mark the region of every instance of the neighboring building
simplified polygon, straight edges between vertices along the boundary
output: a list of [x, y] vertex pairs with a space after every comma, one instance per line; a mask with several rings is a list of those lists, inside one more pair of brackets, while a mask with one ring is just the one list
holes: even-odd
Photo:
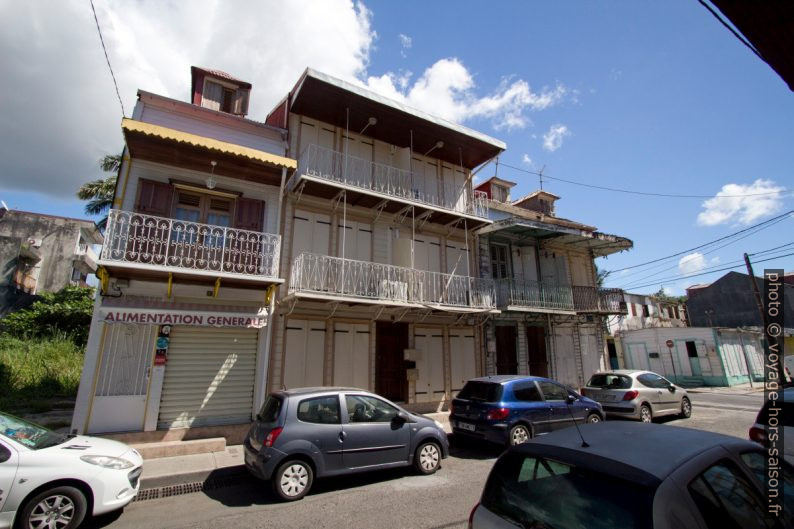
[[548, 376], [575, 387], [581, 387], [592, 373], [609, 365], [604, 353], [604, 316], [626, 315], [622, 290], [599, 288], [596, 283], [595, 258], [630, 249], [634, 243], [625, 238], [598, 232], [594, 227], [555, 216], [557, 196], [542, 190], [512, 201], [509, 193], [514, 183], [493, 177], [477, 186], [477, 190], [486, 193], [492, 223], [479, 229], [479, 267], [481, 275], [495, 280], [497, 308], [502, 312], [489, 319], [485, 326], [485, 374], [505, 374], [512, 373]]
[[[681, 385], [690, 386], [727, 386], [750, 382], [749, 372], [753, 382], [761, 382], [764, 376], [762, 335], [759, 331], [723, 328], [685, 327], [681, 328], [656, 328], [626, 331], [618, 338], [623, 355], [622, 364], [626, 369], [640, 369], [654, 371]], [[667, 339], [673, 342], [673, 348], [666, 347]]]
[[[750, 280], [749, 275], [732, 271], [710, 284], [692, 286], [687, 289], [687, 313], [690, 325], [697, 327], [762, 327], [761, 317]], [[784, 289], [785, 307], [783, 307], [784, 327], [788, 329], [794, 328], [794, 284], [784, 283]], [[760, 293], [764, 290], [763, 278], [755, 278]]]
[[96, 271], [96, 256], [91, 246], [102, 243], [102, 237], [94, 222], [90, 221], [8, 209], [3, 206], [0, 210], [0, 315], [27, 305], [35, 299], [35, 295], [44, 292], [56, 292], [69, 285], [86, 286], [87, 277]]
[[625, 314], [609, 318], [608, 323], [609, 332], [613, 336], [620, 332], [649, 328], [674, 327], [683, 327], [687, 326], [685, 303], [676, 303], [649, 295], [629, 293], [627, 292], [622, 296], [627, 310]]
[[284, 212], [282, 269], [289, 282], [280, 289], [269, 375], [270, 388], [328, 385], [354, 386], [368, 389], [416, 409], [436, 409], [453, 396], [468, 379], [484, 373], [481, 326], [495, 310], [493, 279], [477, 277], [479, 258], [474, 230], [491, 223], [484, 193], [472, 190], [472, 171], [504, 151], [505, 144], [480, 133], [411, 108], [344, 81], [308, 68], [288, 95], [268, 116], [267, 123], [289, 129], [289, 155], [298, 159], [298, 169], [288, 183]]
[[283, 185], [296, 166], [296, 161], [285, 157], [286, 130], [245, 118], [251, 85], [222, 72], [193, 67], [190, 103], [140, 91], [131, 119], [123, 119], [121, 125], [126, 144], [99, 265], [100, 291], [96, 301], [72, 426], [74, 432], [118, 432], [238, 424], [237, 433], [246, 427], [265, 395], [274, 287], [282, 282], [279, 265], [281, 247], [280, 226]]

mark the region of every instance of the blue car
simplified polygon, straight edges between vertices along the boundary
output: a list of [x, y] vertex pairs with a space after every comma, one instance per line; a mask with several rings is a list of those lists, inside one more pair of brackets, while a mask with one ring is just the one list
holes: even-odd
[[551, 379], [541, 377], [510, 375], [500, 375], [471, 379], [452, 402], [450, 413], [450, 424], [456, 437], [475, 438], [510, 446], [524, 443], [532, 437], [571, 426], [576, 422], [580, 424], [586, 422], [594, 423], [604, 420], [604, 413], [600, 404]]

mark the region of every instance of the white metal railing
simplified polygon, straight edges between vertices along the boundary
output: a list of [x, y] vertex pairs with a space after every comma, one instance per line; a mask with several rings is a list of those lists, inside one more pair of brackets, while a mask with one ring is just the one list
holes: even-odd
[[289, 286], [289, 293], [314, 293], [374, 300], [430, 305], [440, 305], [484, 309], [495, 308], [492, 280], [420, 270], [397, 266], [301, 252], [294, 260]]
[[312, 144], [306, 147], [300, 155], [298, 170], [291, 178], [289, 187], [293, 189], [302, 175], [315, 177], [374, 192], [386, 196], [437, 207], [482, 218], [488, 218], [488, 201], [486, 193], [479, 191], [470, 192], [466, 187], [438, 181], [431, 185], [426, 184], [424, 177], [408, 170], [370, 161], [327, 148]]
[[279, 235], [160, 217], [120, 210], [110, 210], [101, 256], [101, 262], [137, 264], [146, 267], [191, 271], [200, 271], [269, 278], [277, 278], [281, 243]]
[[508, 306], [517, 306], [522, 307], [574, 311], [574, 303], [572, 290], [570, 286], [538, 281], [524, 281], [507, 278], [496, 280], [497, 303], [499, 307]]

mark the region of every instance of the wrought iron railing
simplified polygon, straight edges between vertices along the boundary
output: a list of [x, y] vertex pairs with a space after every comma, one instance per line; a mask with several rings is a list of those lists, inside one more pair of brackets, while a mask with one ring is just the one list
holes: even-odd
[[613, 314], [627, 314], [627, 307], [624, 301], [624, 293], [621, 289], [613, 288], [603, 288], [587, 286], [572, 286], [574, 305], [576, 312], [590, 313]]
[[466, 186], [459, 186], [446, 182], [436, 181], [431, 185], [426, 184], [424, 177], [410, 171], [348, 155], [342, 152], [316, 145], [308, 145], [300, 155], [298, 170], [290, 180], [290, 188], [294, 188], [302, 175], [311, 176], [407, 201], [433, 206], [482, 218], [488, 218], [488, 201], [486, 193], [479, 191], [470, 192]]
[[515, 306], [520, 307], [568, 311], [574, 311], [574, 304], [572, 292], [570, 286], [538, 281], [525, 281], [507, 278], [496, 280], [497, 303], [499, 307]]
[[214, 272], [222, 274], [278, 278], [281, 239], [279, 235], [160, 217], [120, 210], [110, 210], [100, 262], [136, 264], [143, 267], [191, 271]]
[[493, 280], [428, 271], [396, 266], [309, 253], [302, 253], [294, 259], [289, 286], [289, 293], [312, 293], [372, 300], [427, 305], [439, 305], [483, 309], [494, 309]]

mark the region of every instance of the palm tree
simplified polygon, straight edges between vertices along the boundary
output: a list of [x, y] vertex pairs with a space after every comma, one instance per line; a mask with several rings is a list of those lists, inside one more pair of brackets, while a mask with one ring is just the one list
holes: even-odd
[[104, 179], [99, 179], [85, 183], [81, 186], [77, 192], [77, 198], [88, 201], [85, 207], [85, 213], [89, 215], [105, 215], [96, 223], [100, 231], [104, 232], [107, 224], [107, 212], [111, 207], [114, 196], [118, 172], [120, 168], [122, 159], [122, 154], [115, 155], [106, 155], [99, 161], [99, 165], [102, 170], [113, 174]]

